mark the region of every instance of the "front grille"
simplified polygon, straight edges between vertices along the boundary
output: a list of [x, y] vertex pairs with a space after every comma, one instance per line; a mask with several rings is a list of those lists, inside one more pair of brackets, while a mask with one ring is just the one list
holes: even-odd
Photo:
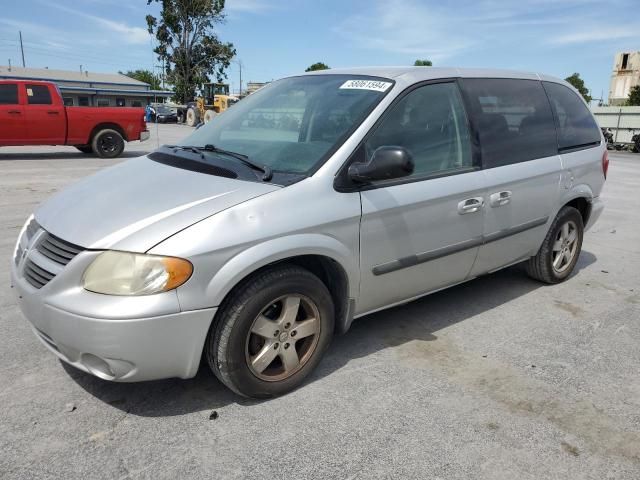
[[56, 275], [38, 266], [32, 261], [29, 258], [24, 265], [24, 276], [28, 283], [34, 287], [38, 289], [42, 288], [45, 285]]
[[84, 249], [80, 247], [65, 241], [47, 232], [42, 240], [38, 243], [37, 248], [38, 252], [55, 262], [63, 266], [65, 266], [79, 253]]

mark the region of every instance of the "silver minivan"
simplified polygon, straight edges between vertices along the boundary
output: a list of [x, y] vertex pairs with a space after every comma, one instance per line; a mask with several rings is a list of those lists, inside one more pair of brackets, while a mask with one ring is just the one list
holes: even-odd
[[249, 397], [272, 397], [296, 388], [317, 365], [334, 334], [345, 333], [355, 319], [523, 261], [530, 276], [551, 284], [567, 279], [579, 258], [584, 233], [602, 214], [601, 194], [608, 167], [607, 151], [596, 122], [579, 94], [565, 82], [545, 75], [506, 71], [417, 67], [332, 70], [277, 80], [245, 99], [176, 145], [165, 145], [153, 153], [110, 167], [60, 192], [39, 207], [20, 232], [10, 270], [19, 305], [42, 343], [63, 361], [103, 379], [126, 382], [195, 375], [203, 357], [218, 378], [233, 391]]

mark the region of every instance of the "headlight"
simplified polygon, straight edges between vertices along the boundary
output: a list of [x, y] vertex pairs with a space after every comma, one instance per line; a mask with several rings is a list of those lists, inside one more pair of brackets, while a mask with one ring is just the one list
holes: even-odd
[[193, 266], [189, 261], [180, 258], [159, 256], [113, 251], [104, 251], [89, 266], [84, 273], [83, 282], [85, 289], [96, 293], [115, 295], [147, 295], [163, 292], [174, 289], [186, 282], [192, 274]]

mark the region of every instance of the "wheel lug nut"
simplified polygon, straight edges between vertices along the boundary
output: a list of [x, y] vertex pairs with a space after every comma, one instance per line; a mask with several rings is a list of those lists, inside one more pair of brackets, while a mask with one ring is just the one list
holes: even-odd
[[295, 337], [297, 333], [294, 329], [293, 331], [290, 332], [290, 336], [293, 337]]
[[290, 345], [288, 344], [290, 343], [285, 343], [284, 346], [285, 349], [288, 349]]
[[276, 343], [274, 345], [274, 349], [278, 349], [279, 345], [280, 344]]
[[290, 323], [286, 323], [285, 325], [285, 329], [289, 329], [291, 325]]
[[277, 337], [279, 334], [280, 333], [279, 330], [276, 330], [274, 333], [274, 337]]

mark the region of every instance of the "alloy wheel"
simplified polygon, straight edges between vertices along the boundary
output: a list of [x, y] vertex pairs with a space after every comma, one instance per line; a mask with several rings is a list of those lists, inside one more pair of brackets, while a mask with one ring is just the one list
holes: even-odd
[[247, 364], [254, 375], [262, 380], [269, 381], [280, 381], [290, 377], [297, 372], [309, 361], [317, 347], [320, 334], [320, 317], [318, 308], [312, 300], [302, 295], [287, 295], [276, 299], [265, 306], [254, 320], [247, 337], [245, 352]]
[[573, 261], [578, 249], [578, 230], [577, 226], [573, 221], [569, 220], [568, 222], [564, 223], [558, 232], [552, 250], [552, 266], [555, 272], [559, 274], [562, 273], [569, 268]]

